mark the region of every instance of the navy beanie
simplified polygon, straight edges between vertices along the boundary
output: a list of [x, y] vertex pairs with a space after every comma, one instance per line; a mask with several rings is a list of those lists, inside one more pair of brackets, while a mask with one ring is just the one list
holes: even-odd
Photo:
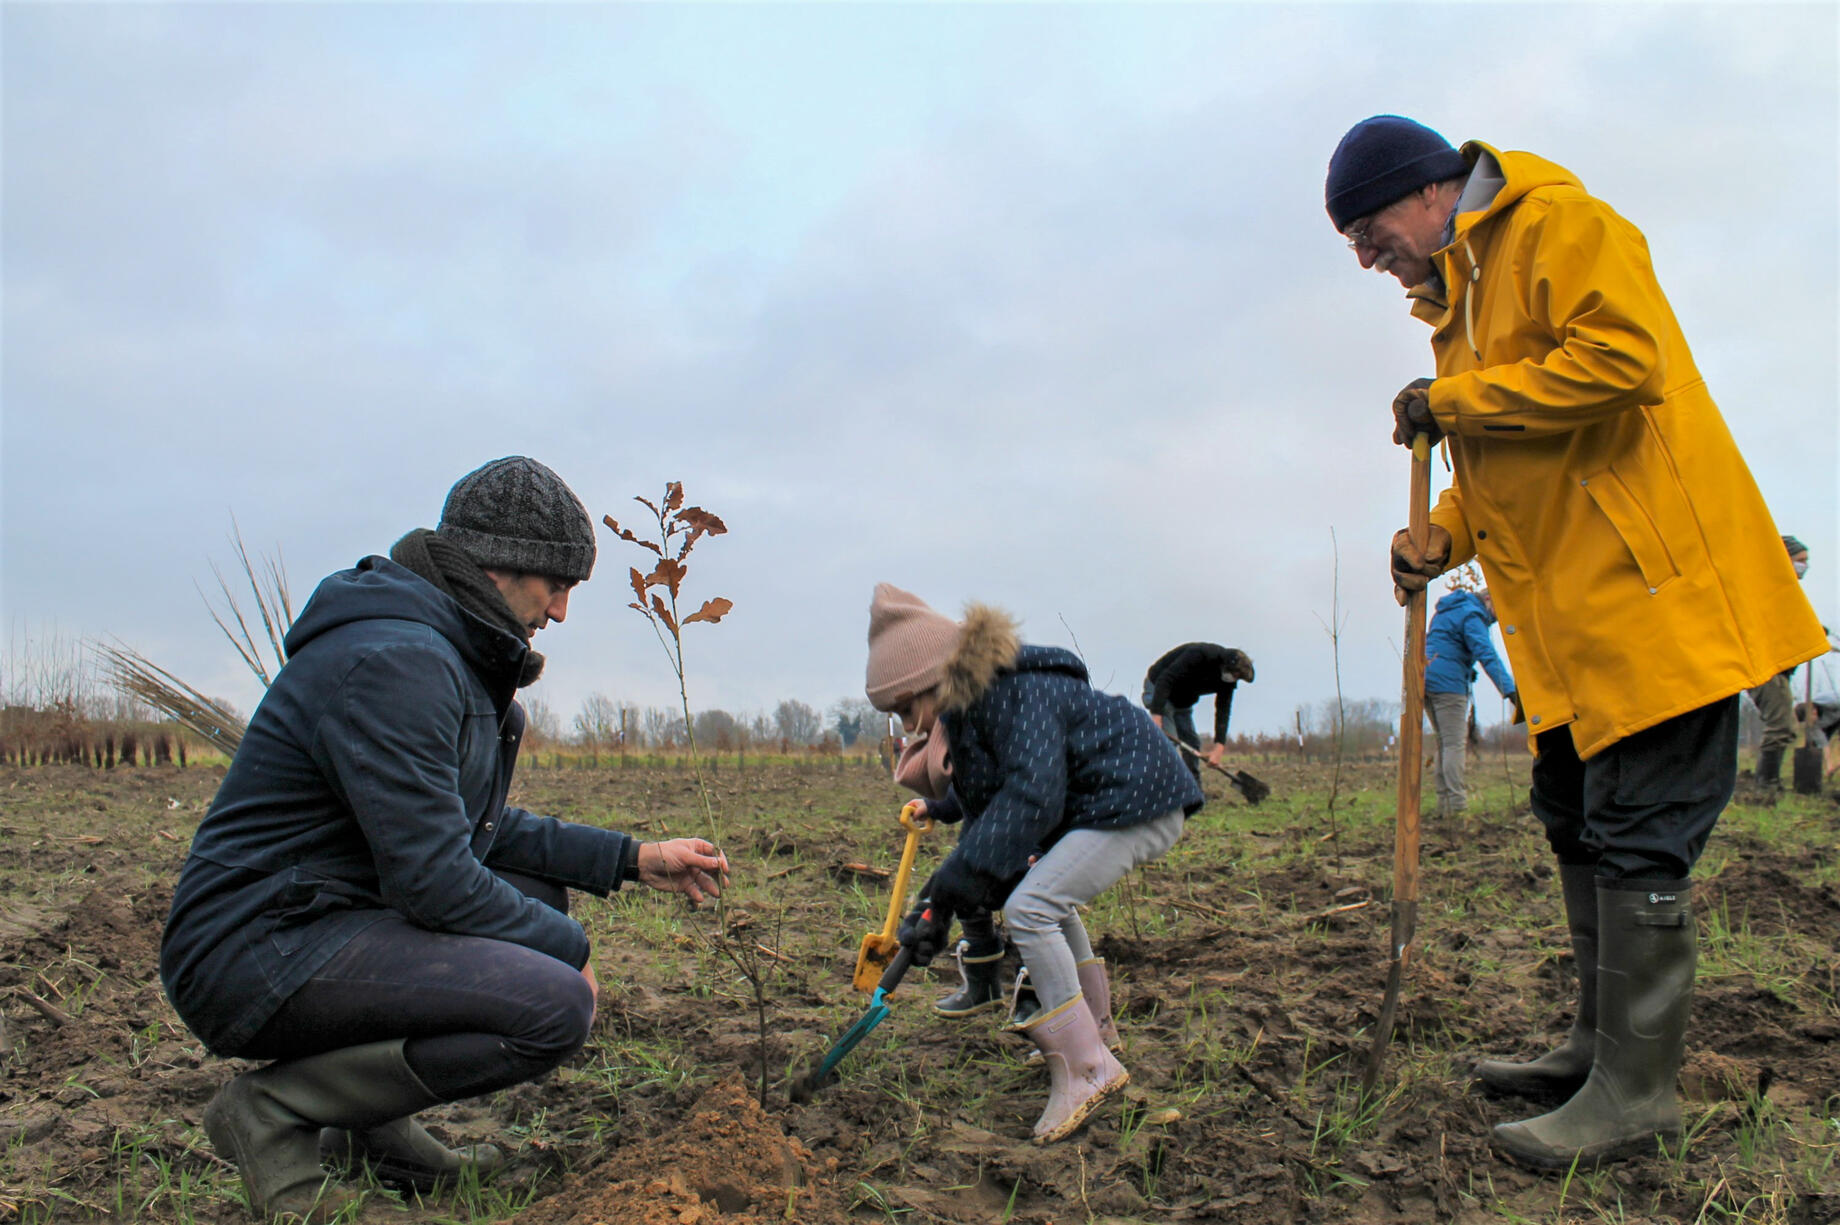
[[1337, 231], [1427, 185], [1465, 175], [1470, 167], [1464, 157], [1438, 133], [1416, 121], [1395, 115], [1377, 115], [1354, 125], [1341, 140], [1330, 160], [1325, 188], [1326, 208]]

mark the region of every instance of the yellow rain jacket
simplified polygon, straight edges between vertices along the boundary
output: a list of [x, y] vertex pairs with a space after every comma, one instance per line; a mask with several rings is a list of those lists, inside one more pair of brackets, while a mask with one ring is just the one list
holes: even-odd
[[1539, 157], [1471, 142], [1462, 151], [1476, 166], [1470, 186], [1504, 180], [1489, 201], [1460, 200], [1452, 242], [1434, 257], [1441, 276], [1411, 291], [1413, 315], [1432, 325], [1437, 377], [1429, 392], [1431, 410], [1447, 436], [1454, 476], [1431, 515], [1452, 537], [1451, 567], [1479, 559], [1494, 600], [1531, 737], [1571, 723], [1576, 751], [1587, 758], [1628, 735], [1750, 687], [1827, 649], [1820, 623], [1799, 586], [1773, 520], [1700, 374], [1653, 272], [1644, 236], [1564, 169]]

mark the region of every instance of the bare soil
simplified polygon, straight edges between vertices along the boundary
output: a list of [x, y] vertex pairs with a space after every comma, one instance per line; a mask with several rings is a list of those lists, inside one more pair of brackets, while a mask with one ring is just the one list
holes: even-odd
[[[1840, 1220], [1840, 1166], [1815, 1132], [1784, 1132], [1810, 1162], [1786, 1182], [1747, 1154], [1759, 1117], [1826, 1120], [1840, 1114], [1840, 905], [1832, 859], [1840, 809], [1810, 800], [1798, 821], [1818, 834], [1781, 845], [1731, 819], [1715, 836], [1720, 865], [1698, 888], [1698, 912], [1805, 959], [1799, 966], [1701, 971], [1682, 1086], [1697, 1131], [1684, 1159], [1635, 1158], [1584, 1189], [1512, 1167], [1488, 1151], [1489, 1126], [1545, 1107], [1475, 1094], [1465, 1069], [1482, 1055], [1532, 1055], [1563, 1038], [1574, 993], [1556, 881], [1524, 805], [1426, 831], [1421, 950], [1412, 964], [1389, 1057], [1389, 1097], [1367, 1122], [1343, 1129], [1384, 984], [1391, 849], [1387, 765], [1356, 766], [1344, 781], [1337, 840], [1324, 843], [1323, 767], [1249, 762], [1275, 796], [1250, 812], [1221, 791], [1170, 860], [1138, 875], [1128, 899], [1099, 908], [1092, 928], [1111, 967], [1132, 1088], [1074, 1141], [1043, 1148], [1027, 1141], [1047, 1080], [995, 1014], [957, 1022], [930, 1015], [950, 976], [943, 963], [890, 998], [893, 1013], [810, 1102], [791, 1104], [786, 1089], [867, 1004], [847, 988], [858, 940], [886, 901], [886, 885], [845, 865], [894, 862], [900, 792], [864, 765], [733, 769], [715, 775], [743, 902], [730, 913], [730, 933], [767, 952], [766, 1102], [760, 1096], [761, 1028], [747, 984], [707, 948], [708, 920], [661, 896], [584, 902], [604, 991], [593, 1039], [569, 1066], [541, 1081], [424, 1115], [435, 1134], [456, 1143], [489, 1138], [512, 1152], [500, 1189], [529, 1225], [739, 1225], [891, 1219], [960, 1222], [1290, 1221], [1749, 1220], [1821, 1225]], [[221, 771], [196, 767], [99, 771], [72, 766], [0, 771], [6, 814], [0, 827], [0, 1049], [0, 1218], [241, 1221], [243, 1208], [223, 1191], [187, 1196], [174, 1180], [235, 1189], [199, 1126], [205, 1103], [243, 1065], [208, 1057], [177, 1021], [158, 988], [157, 942], [172, 884]], [[693, 781], [680, 768], [631, 766], [525, 771], [514, 798], [531, 808], [661, 835], [699, 830]], [[455, 1203], [381, 1198], [363, 1219], [465, 1220]], [[1706, 1214], [1743, 1194], [1750, 1215]], [[665, 1070], [644, 1065], [636, 1051], [664, 1052]], [[923, 866], [949, 846], [949, 830], [923, 853]]]

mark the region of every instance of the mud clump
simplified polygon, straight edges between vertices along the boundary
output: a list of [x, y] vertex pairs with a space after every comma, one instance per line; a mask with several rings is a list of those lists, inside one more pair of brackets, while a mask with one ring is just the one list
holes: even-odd
[[517, 1218], [528, 1225], [764, 1225], [794, 1221], [809, 1225], [847, 1221], [830, 1184], [836, 1161], [820, 1164], [810, 1151], [762, 1110], [737, 1071], [716, 1084], [699, 1099], [685, 1122], [653, 1140], [628, 1146], [586, 1172], [569, 1177], [560, 1191], [536, 1204]]

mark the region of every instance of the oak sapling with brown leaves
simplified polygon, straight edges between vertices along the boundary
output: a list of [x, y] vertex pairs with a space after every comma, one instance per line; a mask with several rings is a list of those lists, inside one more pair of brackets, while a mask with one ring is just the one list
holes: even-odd
[[603, 523], [620, 538], [652, 552], [657, 558], [649, 573], [629, 567], [629, 579], [635, 600], [627, 605], [647, 618], [665, 649], [679, 684], [680, 698], [689, 747], [712, 841], [720, 842], [710, 793], [702, 774], [687, 693], [682, 637], [683, 627], [697, 622], [716, 624], [733, 609], [733, 602], [725, 597], [711, 597], [687, 617], [680, 614], [679, 599], [688, 569], [686, 560], [700, 538], [725, 534], [728, 530], [720, 517], [697, 506], [685, 506], [682, 482], [671, 481], [659, 503], [639, 495], [633, 499], [649, 509], [657, 525], [657, 539], [649, 539], [618, 523], [611, 515], [603, 515]]
[[[703, 774], [687, 692], [682, 636], [684, 627], [699, 622], [717, 624], [733, 609], [733, 602], [725, 597], [709, 597], [690, 615], [681, 615], [679, 601], [688, 570], [687, 559], [699, 539], [728, 532], [720, 517], [697, 506], [685, 506], [682, 482], [672, 481], [658, 503], [639, 495], [633, 499], [648, 508], [656, 522], [657, 538], [645, 538], [606, 514], [602, 522], [621, 539], [651, 552], [656, 558], [649, 573], [629, 567], [629, 580], [635, 599], [628, 606], [646, 617], [666, 651], [679, 683], [680, 700], [692, 763], [712, 842], [722, 845], [711, 792]], [[731, 931], [727, 892], [717, 898], [717, 930], [707, 938], [712, 947], [732, 964], [748, 984], [758, 1026], [759, 1101], [767, 1101], [768, 1001], [765, 982], [782, 956], [742, 933], [747, 917], [744, 913]], [[776, 913], [775, 944], [783, 917], [783, 909]]]

